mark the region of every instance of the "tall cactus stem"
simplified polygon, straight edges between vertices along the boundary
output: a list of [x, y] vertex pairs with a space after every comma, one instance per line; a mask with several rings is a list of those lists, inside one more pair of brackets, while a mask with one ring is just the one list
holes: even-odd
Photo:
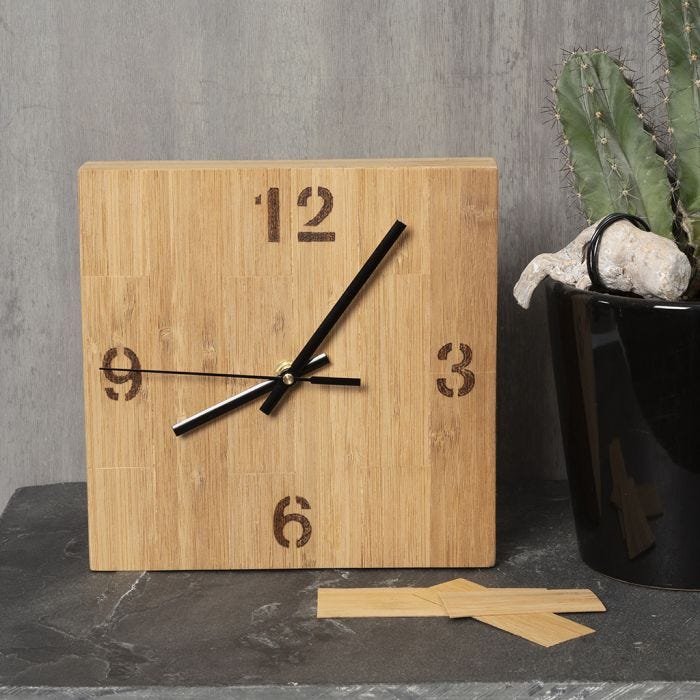
[[577, 50], [568, 54], [555, 86], [554, 118], [560, 125], [573, 179], [574, 190], [589, 224], [616, 210], [643, 217], [656, 233], [671, 238], [674, 218], [664, 156], [636, 98], [638, 90], [627, 77], [622, 62], [605, 51], [595, 49], [589, 51]]
[[681, 215], [682, 225], [690, 243], [695, 249], [695, 255], [700, 257], [700, 0], [658, 0], [660, 43], [666, 58], [665, 78], [668, 84], [665, 100], [669, 122], [670, 135], [674, 145], [674, 159], [669, 165], [677, 182], [678, 210]]

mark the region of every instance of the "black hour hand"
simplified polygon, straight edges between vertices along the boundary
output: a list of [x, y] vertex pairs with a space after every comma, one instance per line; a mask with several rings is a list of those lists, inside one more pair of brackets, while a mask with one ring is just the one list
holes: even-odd
[[[263, 381], [250, 388], [175, 424], [173, 428], [175, 435], [180, 436], [244, 405], [270, 392], [274, 386], [281, 383], [279, 379]], [[326, 354], [322, 353], [311, 359], [303, 369], [303, 374], [309, 373], [329, 364], [330, 360]]]

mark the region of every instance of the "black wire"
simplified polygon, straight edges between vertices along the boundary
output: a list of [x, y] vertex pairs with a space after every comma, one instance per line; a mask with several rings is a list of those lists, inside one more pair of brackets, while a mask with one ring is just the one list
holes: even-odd
[[635, 215], [620, 212], [610, 214], [603, 218], [596, 227], [593, 235], [590, 240], [586, 245], [586, 262], [588, 274], [591, 281], [591, 291], [607, 293], [614, 293], [614, 291], [605, 286], [600, 277], [598, 266], [598, 258], [600, 245], [603, 234], [610, 225], [620, 220], [628, 220], [639, 228], [645, 231], [650, 231], [650, 228], [646, 221]]

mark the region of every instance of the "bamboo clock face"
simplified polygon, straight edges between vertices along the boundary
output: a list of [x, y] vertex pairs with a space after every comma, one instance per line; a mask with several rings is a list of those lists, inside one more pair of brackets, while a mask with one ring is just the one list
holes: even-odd
[[[79, 175], [85, 406], [91, 567], [95, 569], [173, 569], [340, 567], [488, 566], [494, 562], [497, 170], [490, 159], [298, 162], [125, 162], [84, 164]], [[309, 370], [306, 376], [360, 378], [361, 386], [335, 386], [294, 380], [269, 415], [259, 410], [269, 393], [176, 437], [172, 426], [268, 380], [150, 373], [145, 369], [275, 376], [278, 364], [295, 358], [398, 218], [407, 226], [313, 355], [326, 354], [329, 363]]]

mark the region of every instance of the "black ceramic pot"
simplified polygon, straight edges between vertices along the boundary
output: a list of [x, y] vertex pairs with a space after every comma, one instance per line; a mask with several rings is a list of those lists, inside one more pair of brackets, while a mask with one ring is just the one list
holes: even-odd
[[549, 280], [547, 288], [548, 313], [564, 451], [580, 550], [583, 560], [594, 569], [612, 577], [639, 584], [669, 588], [700, 589], [700, 303], [671, 303], [583, 291]]

